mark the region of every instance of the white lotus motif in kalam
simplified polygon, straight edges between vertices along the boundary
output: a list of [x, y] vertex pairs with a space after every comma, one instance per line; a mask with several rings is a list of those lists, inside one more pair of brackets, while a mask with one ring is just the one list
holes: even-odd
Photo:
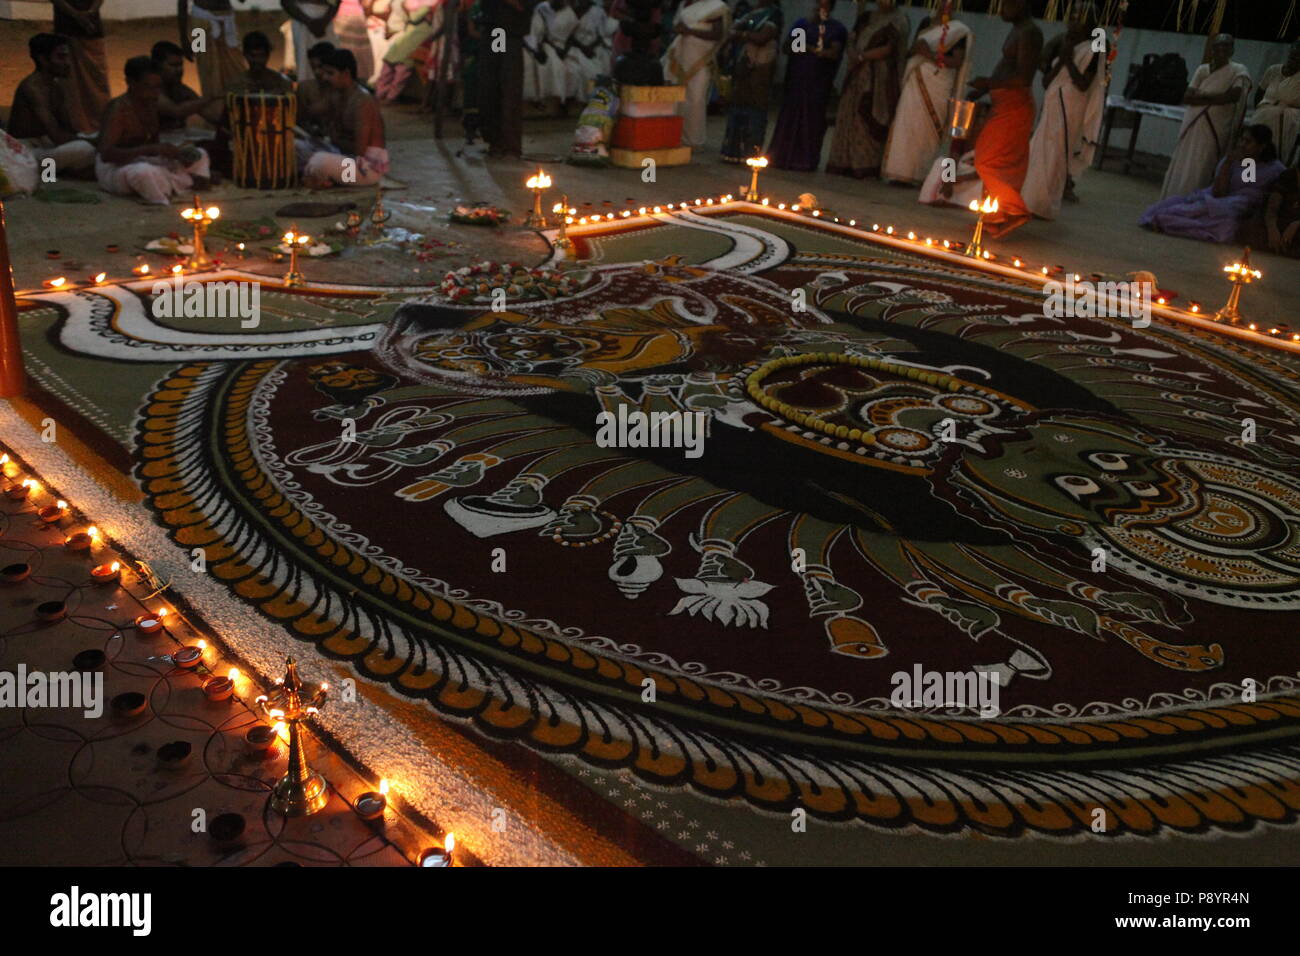
[[715, 621], [725, 626], [731, 625], [766, 628], [769, 614], [768, 606], [759, 599], [775, 586], [757, 581], [739, 582], [677, 578], [677, 585], [687, 594], [677, 602], [670, 614], [686, 612], [693, 616], [702, 615], [706, 620]]

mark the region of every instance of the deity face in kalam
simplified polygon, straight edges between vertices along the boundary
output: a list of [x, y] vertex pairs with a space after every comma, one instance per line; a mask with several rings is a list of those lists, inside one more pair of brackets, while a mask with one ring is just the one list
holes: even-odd
[[1100, 549], [1117, 568], [1168, 590], [1218, 603], [1255, 607], [1300, 608], [1300, 480], [1228, 455], [1167, 447], [1161, 439], [1119, 423], [1060, 415], [1042, 418], [986, 456], [963, 454], [949, 475], [953, 496], [981, 507], [1013, 528], [1074, 537], [1091, 554]]
[[646, 309], [624, 309], [602, 315], [594, 322], [563, 324], [541, 316], [516, 313], [487, 313], [470, 321], [462, 328], [422, 334], [410, 344], [411, 353], [422, 368], [478, 386], [504, 392], [547, 387], [567, 391], [582, 387], [570, 375], [579, 369], [616, 376], [680, 362], [693, 352], [693, 344], [708, 333], [720, 331], [715, 325], [692, 325], [679, 318], [670, 303], [663, 302]]

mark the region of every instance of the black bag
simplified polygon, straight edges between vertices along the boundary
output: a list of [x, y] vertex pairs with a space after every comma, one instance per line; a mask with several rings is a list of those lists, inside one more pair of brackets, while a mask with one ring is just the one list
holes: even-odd
[[1181, 104], [1187, 89], [1189, 73], [1185, 60], [1177, 53], [1146, 54], [1141, 65], [1130, 68], [1130, 77], [1125, 88], [1125, 96], [1129, 99], [1161, 104]]

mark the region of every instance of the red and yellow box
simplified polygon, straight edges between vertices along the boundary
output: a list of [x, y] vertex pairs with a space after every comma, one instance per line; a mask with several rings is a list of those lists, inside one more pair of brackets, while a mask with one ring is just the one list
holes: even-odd
[[657, 117], [621, 117], [617, 122], [611, 142], [612, 146], [620, 149], [639, 150], [670, 149], [680, 145], [683, 125], [683, 118], [679, 116], [661, 116]]

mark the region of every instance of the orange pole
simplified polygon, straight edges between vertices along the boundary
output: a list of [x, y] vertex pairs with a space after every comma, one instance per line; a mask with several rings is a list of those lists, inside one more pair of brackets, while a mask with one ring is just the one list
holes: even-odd
[[21, 342], [17, 322], [17, 311], [12, 270], [9, 254], [3, 202], [0, 200], [0, 398], [13, 398], [23, 394], [25, 383]]

